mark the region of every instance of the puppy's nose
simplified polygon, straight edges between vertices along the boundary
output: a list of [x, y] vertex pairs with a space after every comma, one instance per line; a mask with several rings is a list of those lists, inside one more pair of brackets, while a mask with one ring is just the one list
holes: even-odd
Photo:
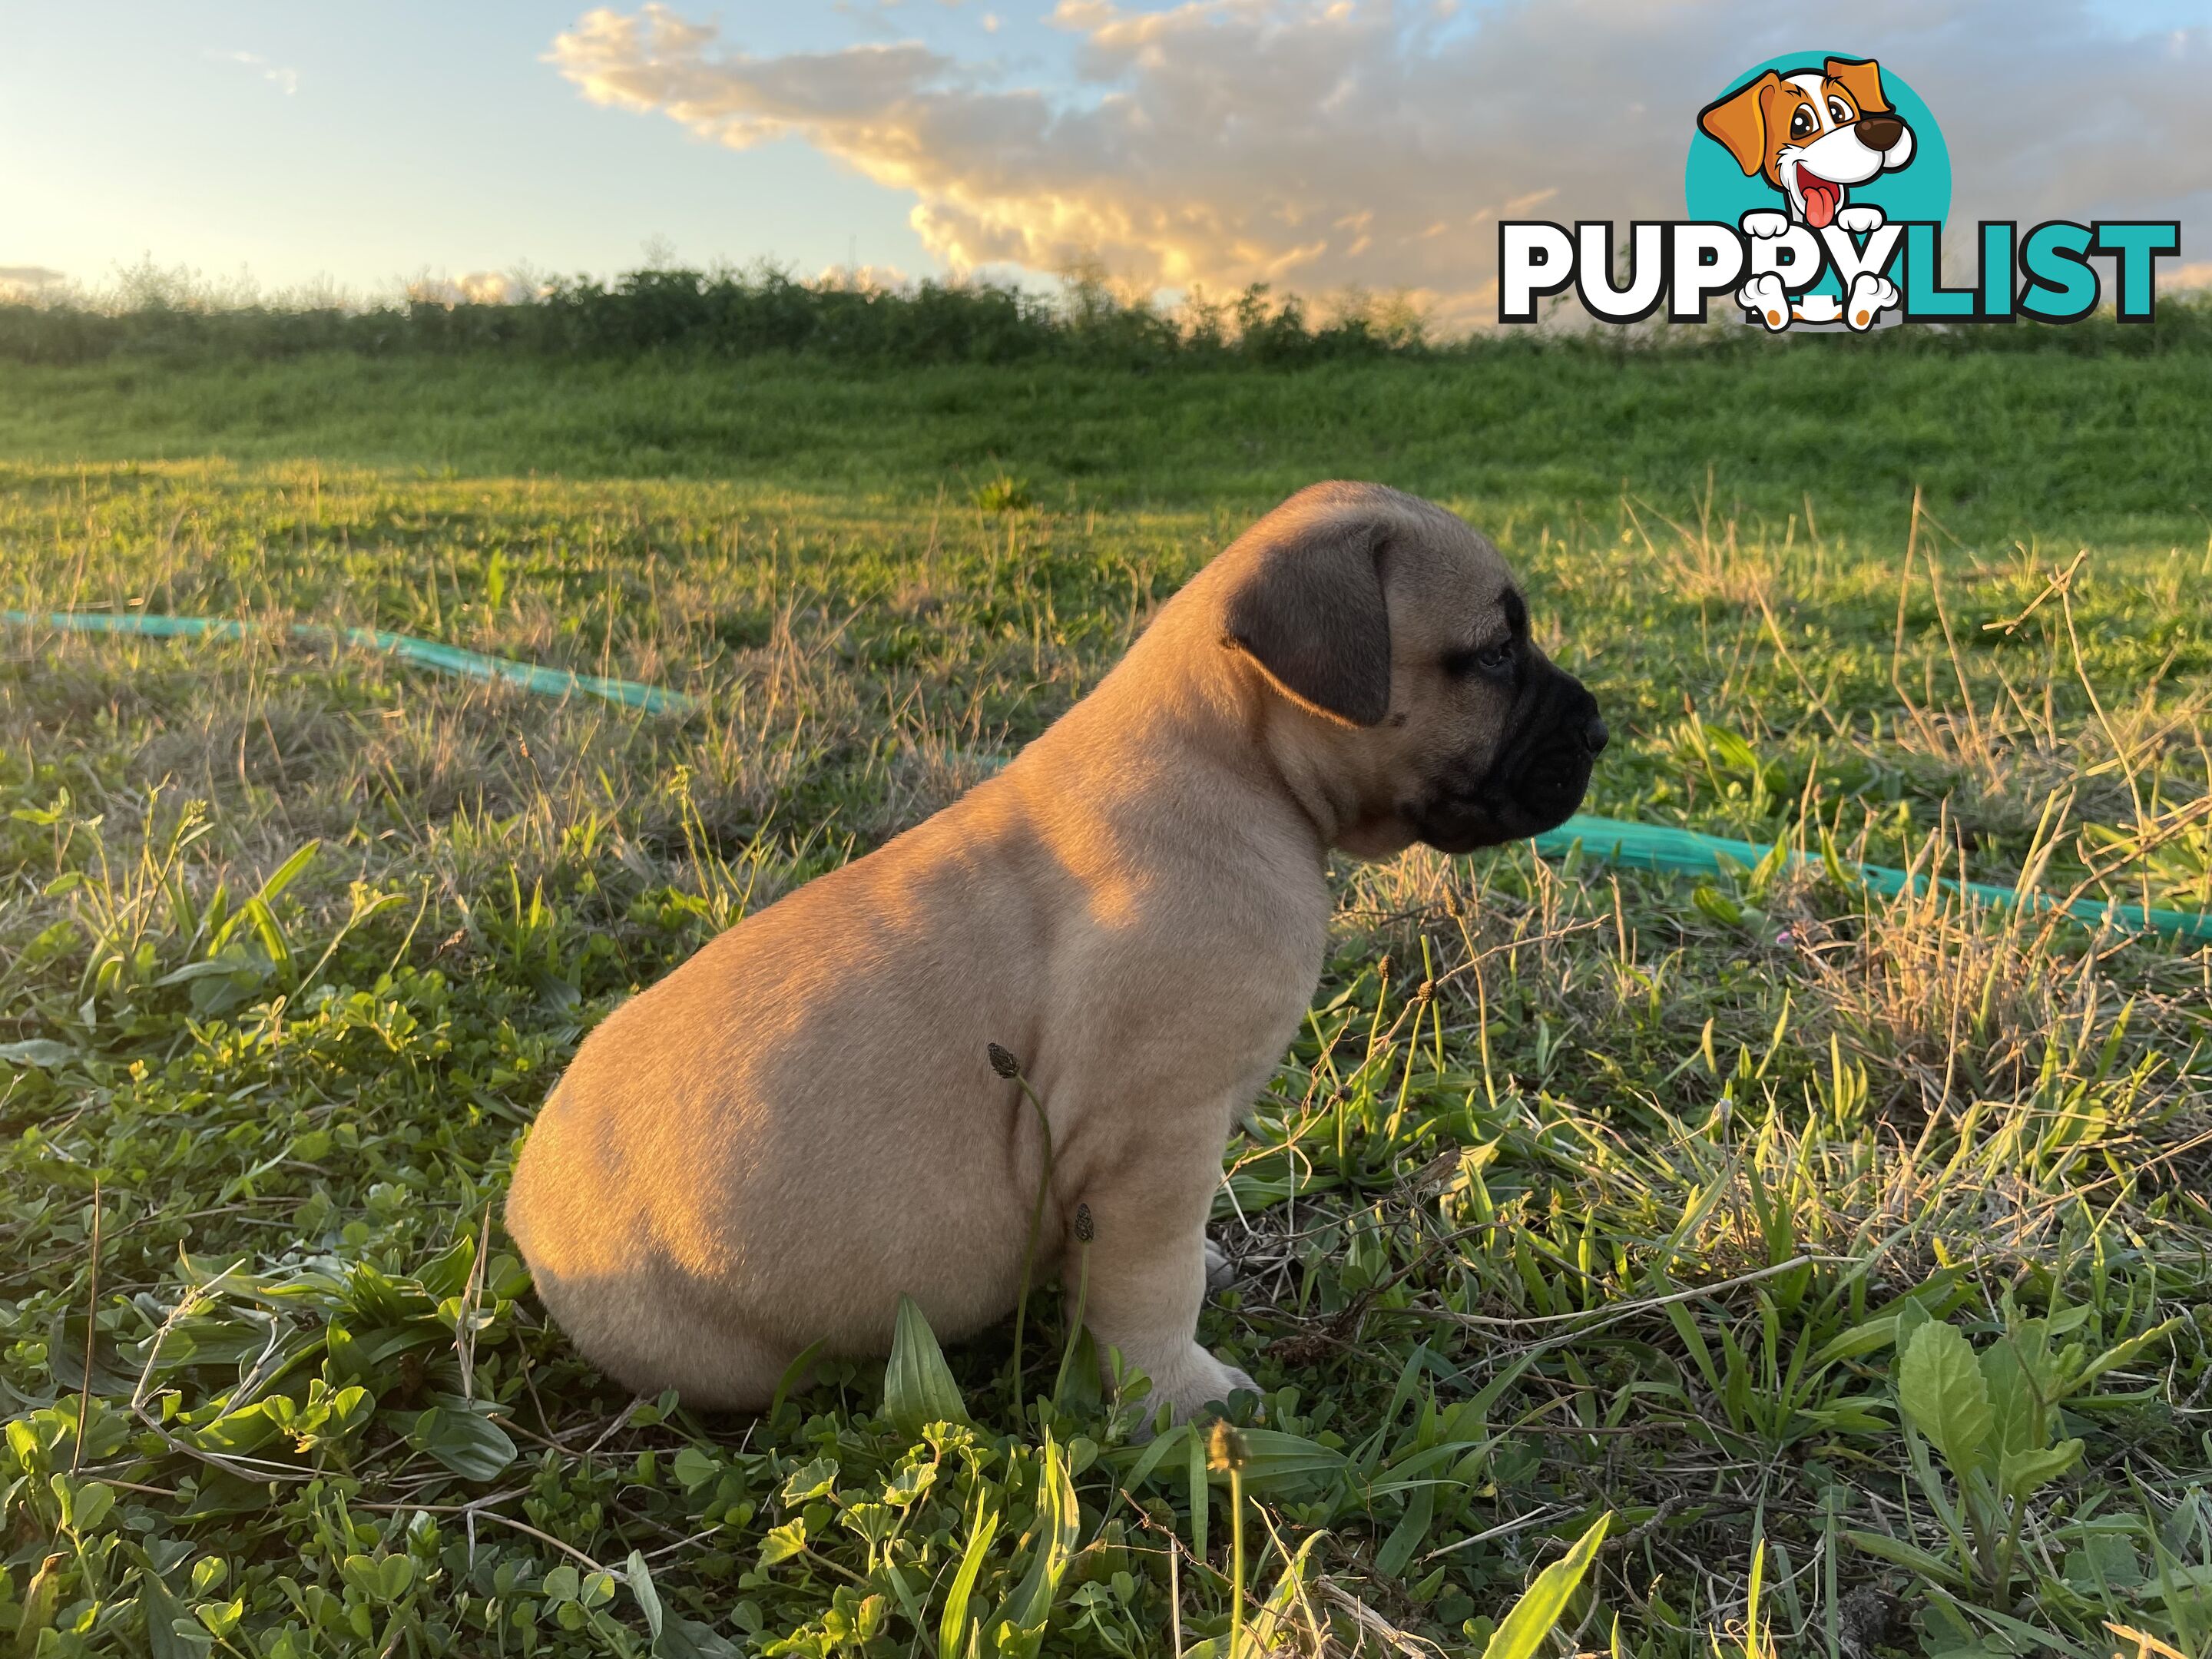
[[1602, 753], [1610, 740], [1608, 728], [1601, 717], [1593, 714], [1583, 729], [1583, 744], [1590, 756], [1594, 757]]
[[1905, 131], [1905, 123], [1893, 114], [1862, 114], [1857, 122], [1860, 137], [1866, 145], [1877, 151], [1887, 152], [1899, 142]]

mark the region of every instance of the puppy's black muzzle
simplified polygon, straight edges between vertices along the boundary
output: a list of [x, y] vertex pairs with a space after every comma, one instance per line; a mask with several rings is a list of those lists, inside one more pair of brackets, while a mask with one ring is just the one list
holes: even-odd
[[1534, 836], [1560, 824], [1575, 812], [1585, 793], [1595, 760], [1609, 741], [1609, 732], [1591, 693], [1576, 678], [1543, 662], [1524, 676], [1510, 721], [1508, 739], [1484, 773], [1437, 780], [1410, 816], [1420, 838], [1446, 853], [1460, 853]]

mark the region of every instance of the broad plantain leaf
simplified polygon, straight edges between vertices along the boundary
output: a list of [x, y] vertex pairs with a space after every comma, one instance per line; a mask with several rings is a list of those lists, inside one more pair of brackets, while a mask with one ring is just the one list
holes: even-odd
[[[1243, 1460], [1239, 1468], [1246, 1492], [1263, 1496], [1306, 1486], [1322, 1485], [1335, 1478], [1346, 1466], [1346, 1455], [1303, 1437], [1279, 1431], [1249, 1426], [1238, 1431], [1243, 1447]], [[1209, 1472], [1213, 1484], [1225, 1486], [1229, 1481], [1226, 1469]]]
[[927, 1425], [942, 1420], [967, 1425], [971, 1419], [926, 1316], [910, 1297], [902, 1294], [898, 1303], [892, 1347], [884, 1378], [884, 1411], [890, 1422], [909, 1438], [917, 1437]]
[[453, 1407], [434, 1407], [418, 1415], [409, 1432], [410, 1440], [453, 1472], [471, 1481], [488, 1482], [496, 1479], [515, 1459], [519, 1452], [512, 1438], [491, 1419], [462, 1405]]

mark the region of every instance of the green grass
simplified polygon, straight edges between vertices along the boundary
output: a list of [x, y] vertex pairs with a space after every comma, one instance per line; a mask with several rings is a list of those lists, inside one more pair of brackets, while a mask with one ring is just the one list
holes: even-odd
[[0, 602], [368, 623], [516, 657], [682, 687], [704, 705], [681, 720], [537, 699], [276, 635], [194, 646], [9, 629], [0, 641], [0, 1643], [44, 1654], [923, 1653], [1226, 1654], [1242, 1522], [1246, 1647], [1478, 1654], [1522, 1593], [1562, 1614], [1549, 1645], [1641, 1655], [2112, 1652], [2106, 1620], [2212, 1651], [2209, 951], [1858, 892], [1815, 865], [1696, 883], [1499, 853], [1342, 869], [1335, 945], [1310, 1024], [1231, 1153], [1217, 1230], [1241, 1270], [1203, 1332], [1268, 1391], [1241, 1449], [1134, 1434], [1143, 1405], [1089, 1389], [1057, 1290], [1032, 1299], [1023, 1401], [1010, 1396], [1012, 1322], [945, 1357], [842, 1365], [757, 1421], [624, 1399], [547, 1328], [495, 1218], [518, 1137], [591, 1022], [746, 912], [941, 805], [1083, 692], [1164, 596], [1280, 492], [1322, 475], [1375, 476], [1441, 497], [1496, 534], [1531, 586], [1544, 643], [1590, 679], [1616, 732], [1590, 810], [2185, 908], [2212, 903], [2211, 554], [2212, 398], [2197, 358], [1830, 352], [1817, 341], [1766, 354], [1543, 355], [1121, 375], [1066, 366], [878, 373], [763, 359], [715, 368], [400, 359], [0, 370]]
[[923, 502], [1011, 475], [1053, 510], [1146, 505], [1255, 511], [1320, 476], [1385, 477], [1406, 489], [1477, 505], [1498, 527], [1584, 516], [1609, 526], [1623, 487], [1684, 508], [1713, 483], [1715, 507], [1751, 535], [1780, 537], [1812, 497], [1820, 530], [1867, 537], [1899, 534], [1914, 487], [1956, 533], [1999, 550], [2012, 538], [2100, 538], [2202, 549], [2212, 527], [2204, 431], [2206, 349], [2139, 356], [1925, 351], [1818, 338], [1766, 349], [1492, 349], [1464, 356], [1337, 363], [1297, 371], [1176, 363], [1141, 373], [1054, 364], [871, 370], [774, 356], [678, 364], [647, 358], [550, 364], [523, 357], [332, 356], [273, 363], [116, 359], [71, 369], [0, 363], [0, 453], [63, 462], [223, 457], [245, 464], [320, 459], [416, 475], [694, 479], [830, 496]]

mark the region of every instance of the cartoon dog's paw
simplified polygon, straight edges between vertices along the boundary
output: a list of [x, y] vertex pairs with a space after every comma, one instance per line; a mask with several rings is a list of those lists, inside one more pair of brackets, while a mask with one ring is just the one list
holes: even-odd
[[1894, 284], [1875, 272], [1863, 272], [1853, 280], [1848, 296], [1844, 320], [1854, 331], [1869, 328], [1881, 313], [1898, 303], [1899, 292]]
[[1756, 313], [1771, 331], [1779, 331], [1788, 326], [1790, 320], [1791, 307], [1787, 293], [1778, 276], [1772, 273], [1765, 273], [1753, 277], [1739, 290], [1735, 298], [1747, 312]]
[[1790, 227], [1790, 220], [1785, 213], [1771, 210], [1753, 210], [1742, 215], [1740, 222], [1741, 230], [1747, 235], [1762, 239], [1778, 238], [1786, 234]]
[[1869, 204], [1845, 206], [1835, 215], [1834, 222], [1846, 233], [1856, 235], [1869, 234], [1882, 228], [1887, 220], [1881, 208]]

